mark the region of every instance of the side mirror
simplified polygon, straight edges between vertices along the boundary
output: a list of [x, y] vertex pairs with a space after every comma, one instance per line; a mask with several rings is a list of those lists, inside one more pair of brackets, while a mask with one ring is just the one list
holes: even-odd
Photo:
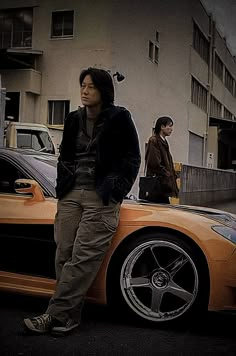
[[21, 194], [30, 193], [32, 194], [32, 198], [30, 199], [37, 201], [44, 201], [45, 199], [44, 194], [41, 187], [40, 186], [35, 180], [27, 179], [17, 179], [15, 182], [15, 190], [16, 192]]
[[15, 191], [19, 193], [31, 193], [30, 188], [31, 190], [31, 183], [29, 183], [23, 182], [19, 179], [15, 181], [14, 186]]

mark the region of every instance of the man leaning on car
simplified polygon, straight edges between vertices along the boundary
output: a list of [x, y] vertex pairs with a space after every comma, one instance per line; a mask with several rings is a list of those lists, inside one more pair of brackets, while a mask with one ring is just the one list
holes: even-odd
[[134, 123], [128, 110], [114, 105], [114, 87], [112, 78], [107, 71], [95, 68], [88, 68], [80, 73], [81, 99], [83, 107], [70, 113], [66, 118], [58, 163], [58, 171], [56, 191], [59, 199], [55, 221], [55, 241], [57, 246], [55, 261], [57, 282], [55, 291], [44, 314], [31, 318], [23, 319], [27, 330], [37, 333], [45, 333], [64, 334], [79, 326], [84, 298], [98, 271], [112, 238], [118, 227], [121, 202], [131, 189], [137, 176], [140, 165], [140, 153], [138, 137]]

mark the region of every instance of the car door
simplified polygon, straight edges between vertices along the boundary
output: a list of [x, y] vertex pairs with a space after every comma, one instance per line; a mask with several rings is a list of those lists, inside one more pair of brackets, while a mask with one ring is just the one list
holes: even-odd
[[44, 198], [44, 194], [42, 201], [38, 201], [33, 198], [32, 194], [20, 194], [15, 191], [15, 183], [16, 179], [29, 178], [25, 172], [15, 164], [4, 158], [0, 158], [0, 270], [5, 271], [54, 278], [54, 265], [55, 245], [53, 237], [53, 225], [56, 208], [56, 200], [52, 198]]

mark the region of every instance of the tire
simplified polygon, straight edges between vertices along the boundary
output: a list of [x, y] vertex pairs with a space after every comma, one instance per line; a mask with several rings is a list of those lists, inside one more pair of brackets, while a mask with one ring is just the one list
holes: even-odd
[[108, 272], [108, 282], [107, 287], [108, 304], [112, 304], [115, 308], [124, 311], [127, 309], [132, 312], [135, 316], [144, 321], [155, 323], [167, 323], [179, 320], [193, 314], [202, 312], [207, 309], [209, 294], [209, 281], [207, 265], [204, 257], [192, 243], [188, 244], [182, 238], [169, 234], [157, 232], [136, 237], [127, 244], [123, 245], [113, 257]]

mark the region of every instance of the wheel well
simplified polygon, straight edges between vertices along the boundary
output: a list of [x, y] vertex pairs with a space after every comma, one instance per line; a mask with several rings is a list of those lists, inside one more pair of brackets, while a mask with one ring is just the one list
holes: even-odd
[[119, 245], [111, 257], [109, 263], [107, 271], [107, 275], [106, 282], [108, 282], [109, 278], [109, 272], [111, 271], [111, 267], [116, 258], [121, 250], [128, 244], [136, 238], [143, 234], [160, 233], [165, 233], [174, 236], [179, 237], [193, 249], [201, 263], [201, 267], [204, 269], [204, 273], [205, 281], [208, 287], [208, 300], [209, 302], [210, 282], [210, 278], [208, 264], [205, 256], [202, 250], [196, 242], [192, 240], [189, 236], [177, 231], [170, 228], [162, 227], [156, 227], [149, 226], [140, 229], [133, 232], [124, 239]]

